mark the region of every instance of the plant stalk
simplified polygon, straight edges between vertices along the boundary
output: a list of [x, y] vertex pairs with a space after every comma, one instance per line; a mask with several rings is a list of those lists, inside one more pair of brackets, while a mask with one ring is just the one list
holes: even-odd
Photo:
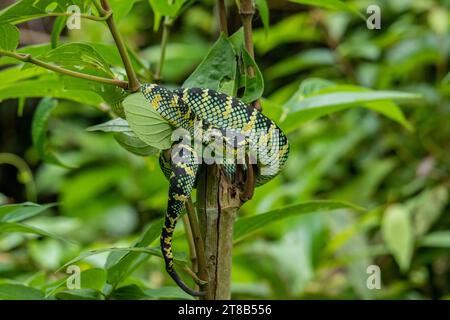
[[106, 21], [113, 38], [115, 42], [123, 63], [125, 68], [128, 79], [128, 89], [133, 92], [139, 91], [140, 84], [135, 73], [129, 56], [124, 42], [119, 32], [113, 17], [113, 13], [109, 4], [107, 0], [101, 0], [101, 6], [104, 11], [99, 14], [104, 15], [109, 15]]
[[128, 83], [124, 81], [117, 79], [111, 79], [97, 76], [78, 72], [63, 68], [43, 61], [33, 57], [29, 54], [21, 54], [13, 52], [6, 51], [0, 50], [0, 55], [3, 55], [11, 57], [23, 62], [31, 63], [33, 64], [52, 71], [66, 75], [87, 80], [106, 84], [119, 86], [124, 89], [128, 89]]

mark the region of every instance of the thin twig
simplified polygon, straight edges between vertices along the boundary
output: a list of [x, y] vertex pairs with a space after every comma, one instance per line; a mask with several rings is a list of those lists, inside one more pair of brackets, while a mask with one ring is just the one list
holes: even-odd
[[[244, 44], [246, 49], [250, 56], [254, 59], [253, 31], [252, 27], [252, 23], [253, 17], [255, 13], [255, 8], [252, 0], [240, 0], [239, 13], [240, 14], [243, 27], [244, 35]], [[248, 66], [246, 72], [249, 77], [255, 77], [255, 71], [252, 66]], [[252, 105], [257, 109], [261, 110], [262, 108], [259, 100], [255, 100]]]
[[197, 269], [197, 258], [195, 246], [195, 242], [194, 241], [189, 219], [187, 215], [183, 215], [182, 218], [185, 229], [186, 237], [188, 241], [189, 250], [190, 254], [190, 257], [192, 268], [196, 273]]
[[219, 25], [221, 33], [222, 33], [226, 36], [228, 36], [227, 14], [226, 10], [225, 1], [226, 0], [217, 0], [218, 13], [219, 19]]
[[[208, 279], [208, 272], [205, 252], [204, 241], [202, 237], [199, 225], [194, 208], [191, 197], [189, 197], [186, 203], [186, 209], [189, 220], [189, 222], [192, 232], [193, 240], [195, 245], [195, 249], [197, 258], [197, 269], [198, 269], [197, 273], [199, 278], [203, 280]], [[201, 289], [206, 291], [206, 287], [204, 284]]]
[[124, 81], [117, 79], [112, 79], [78, 72], [63, 68], [43, 61], [33, 57], [29, 54], [21, 54], [13, 52], [6, 51], [0, 50], [0, 55], [8, 56], [16, 59], [20, 61], [30, 63], [52, 71], [66, 75], [87, 80], [106, 84], [119, 86], [124, 89], [128, 89], [128, 83]]
[[160, 57], [154, 77], [155, 81], [158, 82], [161, 80], [162, 75], [162, 71], [165, 60], [165, 56], [171, 28], [172, 24], [172, 20], [170, 17], [166, 16], [164, 18], [162, 35], [161, 46]]
[[133, 92], [139, 91], [140, 85], [133, 67], [124, 42], [120, 34], [116, 25], [113, 17], [113, 13], [109, 4], [107, 0], [101, 0], [101, 6], [104, 11], [100, 13], [103, 16], [109, 14], [109, 16], [106, 20], [106, 22], [112, 35], [115, 42], [125, 68], [127, 74], [128, 80], [128, 89]]

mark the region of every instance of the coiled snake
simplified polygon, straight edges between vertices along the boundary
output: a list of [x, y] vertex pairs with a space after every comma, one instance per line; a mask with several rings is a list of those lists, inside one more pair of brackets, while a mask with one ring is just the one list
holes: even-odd
[[[165, 263], [166, 270], [176, 283], [187, 293], [194, 296], [204, 295], [204, 292], [195, 291], [188, 287], [180, 278], [174, 268], [172, 245], [173, 232], [187, 200], [196, 184], [197, 173], [202, 162], [207, 162], [205, 153], [199, 152], [195, 146], [195, 141], [200, 141], [200, 145], [205, 146], [212, 142], [222, 141], [221, 145], [232, 151], [226, 154], [233, 155], [221, 164], [227, 176], [232, 178], [236, 172], [238, 164], [247, 165], [239, 156], [241, 151], [252, 159], [258, 168], [255, 174], [255, 181], [257, 186], [266, 183], [278, 174], [286, 161], [289, 153], [289, 145], [286, 137], [273, 121], [269, 119], [259, 111], [248, 106], [238, 99], [223, 93], [208, 89], [192, 88], [170, 90], [155, 84], [143, 84], [140, 89], [152, 107], [156, 111], [175, 128], [181, 128], [183, 132], [172, 145], [172, 154], [171, 159], [166, 159], [162, 152], [159, 159], [161, 168], [169, 182], [168, 204], [161, 236], [161, 248]], [[223, 159], [217, 152], [213, 152], [208, 156], [218, 159]]]

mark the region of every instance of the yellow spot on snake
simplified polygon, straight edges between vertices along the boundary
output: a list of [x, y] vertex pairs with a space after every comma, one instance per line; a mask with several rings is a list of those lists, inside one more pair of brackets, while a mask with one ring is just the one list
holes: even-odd
[[174, 194], [173, 197], [175, 200], [179, 201], [183, 201], [183, 202], [188, 200], [189, 197], [185, 195]]
[[225, 111], [223, 113], [223, 117], [226, 118], [231, 114], [232, 108], [232, 98], [231, 96], [227, 96], [226, 105]]
[[257, 115], [257, 110], [255, 109], [252, 113], [252, 114], [248, 122], [243, 127], [244, 132], [247, 133], [251, 131], [254, 127], [256, 121]]
[[162, 101], [162, 96], [160, 94], [156, 94], [154, 98], [152, 99], [151, 104], [154, 110], [157, 110], [160, 105], [161, 99]]

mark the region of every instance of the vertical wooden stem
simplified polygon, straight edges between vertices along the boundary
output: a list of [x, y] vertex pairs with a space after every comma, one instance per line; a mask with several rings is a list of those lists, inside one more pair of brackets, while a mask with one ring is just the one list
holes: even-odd
[[234, 221], [238, 210], [241, 204], [239, 198], [238, 190], [227, 182], [216, 165], [206, 167], [202, 170], [197, 188], [197, 212], [202, 235], [205, 242], [205, 253], [208, 272], [208, 282], [206, 300], [223, 300], [230, 299], [232, 250], [232, 238]]

